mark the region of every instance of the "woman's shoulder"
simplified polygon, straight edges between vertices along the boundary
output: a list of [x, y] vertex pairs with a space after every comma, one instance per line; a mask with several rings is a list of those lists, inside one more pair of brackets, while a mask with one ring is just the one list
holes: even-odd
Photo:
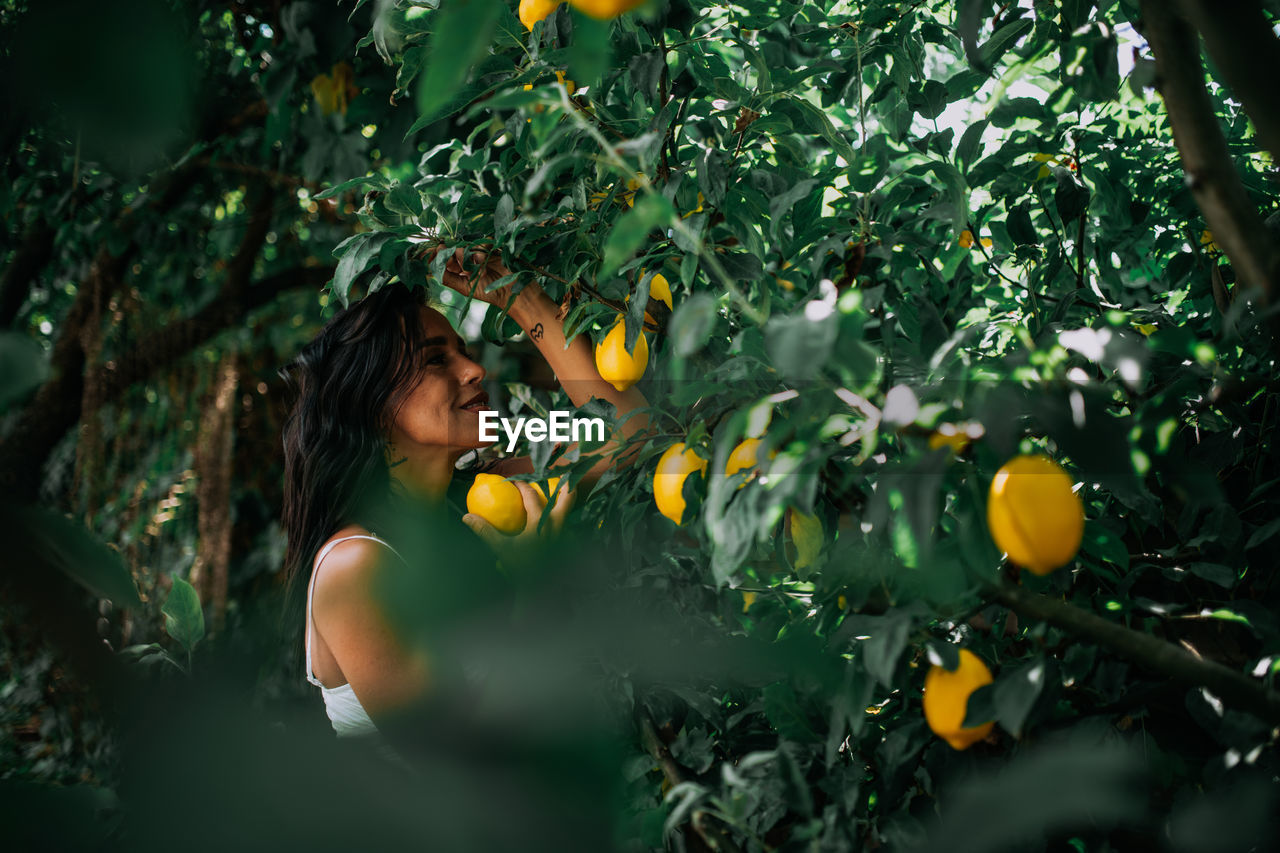
[[316, 581], [317, 587], [333, 589], [361, 582], [386, 562], [391, 552], [383, 540], [359, 524], [351, 524], [337, 531], [326, 542], [317, 554], [317, 570], [324, 565]]

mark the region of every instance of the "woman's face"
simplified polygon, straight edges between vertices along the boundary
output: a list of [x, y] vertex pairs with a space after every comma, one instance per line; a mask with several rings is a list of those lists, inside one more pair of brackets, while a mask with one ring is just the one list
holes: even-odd
[[489, 409], [487, 395], [480, 384], [486, 374], [484, 368], [471, 359], [460, 336], [453, 330], [445, 317], [436, 310], [423, 306], [420, 315], [425, 333], [425, 349], [419, 356], [419, 383], [408, 394], [396, 415], [392, 430], [392, 438], [398, 454], [409, 450], [405, 445], [444, 448], [461, 451], [487, 446], [479, 437], [480, 412]]

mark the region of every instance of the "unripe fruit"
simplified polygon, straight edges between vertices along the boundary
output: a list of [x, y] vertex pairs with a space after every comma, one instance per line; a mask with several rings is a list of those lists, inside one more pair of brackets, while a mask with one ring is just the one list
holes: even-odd
[[479, 473], [466, 496], [467, 511], [478, 516], [506, 535], [514, 535], [523, 531], [526, 524], [526, 513], [522, 494], [517, 486], [504, 478], [495, 474]]
[[695, 470], [702, 474], [707, 470], [708, 462], [683, 443], [676, 443], [667, 449], [659, 460], [653, 479], [653, 486], [655, 502], [660, 512], [678, 525], [682, 523], [682, 518], [686, 503], [683, 494], [684, 480]]
[[1046, 575], [1070, 561], [1077, 552], [1083, 536], [1084, 518], [1082, 501], [1072, 490], [1072, 480], [1060, 466], [1044, 455], [1024, 455], [1013, 458], [998, 471], [991, 483], [988, 500], [988, 526], [995, 544], [1016, 564], [1038, 575]]
[[924, 716], [931, 730], [957, 750], [963, 750], [986, 737], [993, 728], [993, 721], [969, 728], [963, 728], [969, 697], [980, 687], [992, 683], [993, 678], [985, 663], [968, 649], [960, 649], [959, 664], [955, 671], [949, 671], [940, 666], [932, 666], [925, 678], [923, 701]]

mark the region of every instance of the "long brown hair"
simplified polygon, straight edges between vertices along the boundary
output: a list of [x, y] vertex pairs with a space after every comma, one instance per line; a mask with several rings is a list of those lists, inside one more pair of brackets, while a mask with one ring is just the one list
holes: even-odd
[[[306, 595], [314, 558], [322, 544], [340, 528], [354, 523], [375, 531], [391, 525], [397, 499], [385, 455], [385, 445], [397, 412], [415, 386], [425, 351], [420, 312], [426, 304], [426, 289], [393, 282], [340, 310], [280, 373], [294, 400], [283, 429], [284, 467], [283, 523], [288, 540], [284, 559], [285, 597], [280, 626], [284, 638], [295, 639], [302, 628]], [[295, 663], [301, 662], [301, 645], [295, 645]]]

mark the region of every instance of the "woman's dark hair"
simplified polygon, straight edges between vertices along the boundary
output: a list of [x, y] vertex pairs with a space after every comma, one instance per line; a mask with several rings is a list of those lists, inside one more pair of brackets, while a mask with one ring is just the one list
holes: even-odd
[[[315, 556], [323, 543], [339, 528], [354, 523], [376, 532], [390, 526], [397, 498], [385, 456], [385, 446], [398, 409], [416, 385], [425, 351], [421, 312], [427, 290], [393, 282], [339, 311], [280, 373], [295, 398], [283, 428], [284, 470], [283, 522], [288, 541], [284, 559], [285, 597], [280, 628], [283, 636], [293, 641], [304, 622], [306, 593]], [[301, 661], [301, 644], [293, 645], [295, 664]]]

